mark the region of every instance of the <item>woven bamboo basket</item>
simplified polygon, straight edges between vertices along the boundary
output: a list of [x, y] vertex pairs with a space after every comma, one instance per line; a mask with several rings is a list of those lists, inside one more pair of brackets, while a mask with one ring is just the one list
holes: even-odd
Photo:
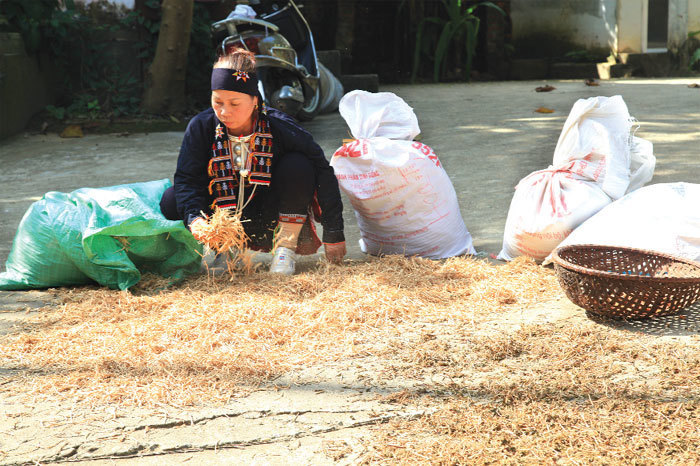
[[571, 301], [592, 313], [615, 319], [638, 319], [675, 314], [700, 299], [700, 263], [661, 253], [629, 248], [594, 245], [572, 245], [557, 249], [553, 255], [554, 266], [560, 284]]

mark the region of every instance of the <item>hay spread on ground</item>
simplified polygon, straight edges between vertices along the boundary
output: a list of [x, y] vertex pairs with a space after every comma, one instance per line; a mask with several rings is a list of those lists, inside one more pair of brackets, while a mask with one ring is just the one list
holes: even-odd
[[[91, 288], [60, 289], [65, 305], [34, 317], [24, 330], [5, 336], [0, 345], [2, 367], [24, 371], [3, 384], [1, 389], [24, 393], [34, 402], [53, 397], [83, 403], [161, 406], [223, 403], [292, 370], [360, 366], [356, 384], [390, 390], [379, 401], [430, 409], [432, 414], [376, 425], [359, 446], [341, 442], [323, 444], [326, 455], [337, 461], [356, 451], [358, 462], [381, 464], [700, 464], [700, 335], [661, 337], [599, 324], [578, 313], [551, 320], [536, 317], [537, 312], [555, 312], [562, 296], [553, 273], [524, 258], [500, 267], [466, 257], [440, 261], [387, 257], [338, 267], [323, 263], [313, 270], [287, 278], [260, 272], [223, 278], [196, 278], [168, 290], [167, 280], [147, 276], [131, 293]], [[700, 320], [695, 312], [677, 317], [689, 329]]]
[[369, 451], [364, 457], [363, 464], [430, 464], [443, 465], [526, 464], [530, 465], [553, 464], [645, 464], [686, 465], [700, 462], [698, 449], [700, 414], [697, 403], [667, 402], [639, 399], [626, 400], [540, 401], [504, 405], [464, 398], [443, 401], [437, 413], [417, 420], [392, 422], [382, 429], [366, 446]]
[[447, 335], [421, 334], [390, 341], [383, 357], [390, 363], [383, 377], [390, 378], [405, 376], [420, 380], [438, 380], [428, 391], [400, 392], [387, 397], [389, 402], [435, 406], [438, 411], [416, 420], [392, 422], [377, 428], [373, 437], [366, 439], [365, 462], [373, 464], [649, 464], [699, 464], [700, 456], [697, 445], [700, 440], [700, 338], [662, 338], [610, 328], [586, 319], [573, 323], [556, 322], [522, 326], [516, 330], [487, 333], [459, 331]]
[[553, 273], [524, 258], [502, 266], [464, 257], [440, 261], [398, 257], [389, 257], [339, 266], [322, 263], [314, 270], [289, 277], [263, 273], [233, 276], [235, 280], [199, 277], [171, 289], [151, 292], [161, 287], [157, 280], [144, 281], [131, 292], [78, 287], [59, 291], [66, 304], [35, 317], [26, 331], [6, 336], [0, 344], [3, 366], [23, 369], [29, 375], [20, 381], [32, 396], [57, 396], [83, 402], [137, 404], [166, 403], [176, 405], [222, 402], [293, 368], [374, 351], [372, 344], [377, 334], [392, 335], [402, 324], [416, 321], [469, 322], [475, 317], [541, 301], [559, 293]]

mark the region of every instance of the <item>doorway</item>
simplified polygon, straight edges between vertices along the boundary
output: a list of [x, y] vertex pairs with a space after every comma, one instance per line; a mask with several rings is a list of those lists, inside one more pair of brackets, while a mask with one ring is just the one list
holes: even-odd
[[647, 52], [664, 52], [667, 50], [669, 26], [669, 0], [648, 0], [647, 42]]

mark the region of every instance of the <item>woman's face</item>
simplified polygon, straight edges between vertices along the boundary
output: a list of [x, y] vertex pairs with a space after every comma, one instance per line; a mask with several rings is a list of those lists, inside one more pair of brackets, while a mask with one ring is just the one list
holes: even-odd
[[254, 122], [253, 115], [255, 108], [257, 97], [238, 92], [225, 90], [212, 90], [211, 104], [218, 118], [227, 128], [234, 135], [246, 135], [253, 131], [252, 126]]

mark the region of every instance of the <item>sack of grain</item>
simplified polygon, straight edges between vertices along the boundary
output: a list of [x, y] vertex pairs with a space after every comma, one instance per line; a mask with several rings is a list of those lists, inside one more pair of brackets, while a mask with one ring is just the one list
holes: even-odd
[[545, 259], [557, 245], [582, 223], [611, 202], [648, 182], [653, 175], [655, 160], [652, 143], [630, 135], [633, 120], [621, 96], [609, 97], [596, 97], [577, 101], [565, 123], [554, 153], [553, 164], [548, 169], [535, 172], [522, 179], [516, 189], [509, 211], [504, 232], [503, 247], [498, 258], [504, 260], [511, 260], [521, 255], [529, 256], [539, 261]]
[[339, 111], [346, 121], [355, 140], [343, 145], [334, 153], [331, 162], [340, 186], [353, 206], [361, 233], [360, 246], [363, 252], [375, 255], [388, 254], [399, 254], [437, 259], [458, 255], [475, 253], [470, 235], [462, 219], [453, 185], [435, 153], [428, 145], [411, 140], [420, 132], [414, 110], [399, 97], [391, 93], [370, 93], [363, 91], [354, 91], [345, 95], [339, 104]]
[[[682, 257], [700, 262], [700, 188], [700, 184], [680, 183], [664, 183], [644, 187], [623, 197], [607, 206], [572, 232], [558, 247], [579, 244], [589, 244], [638, 248]], [[544, 262], [551, 261], [551, 254]]]

